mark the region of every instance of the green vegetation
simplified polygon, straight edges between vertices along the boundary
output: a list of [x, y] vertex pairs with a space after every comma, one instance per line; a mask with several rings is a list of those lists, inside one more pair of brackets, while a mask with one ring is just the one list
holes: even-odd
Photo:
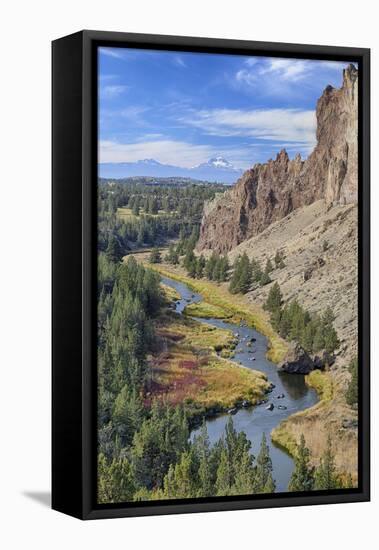
[[346, 395], [346, 400], [349, 405], [353, 407], [357, 406], [358, 400], [358, 359], [356, 356], [351, 362], [349, 368], [350, 373], [351, 377], [347, 390]]
[[109, 239], [105, 254], [106, 254], [107, 259], [111, 262], [119, 262], [121, 259], [123, 255], [122, 247], [120, 243], [118, 238], [114, 235], [112, 235]]
[[306, 447], [304, 435], [301, 433], [300, 443], [297, 447], [295, 462], [295, 468], [290, 481], [288, 489], [290, 491], [331, 490], [329, 489], [345, 488], [351, 485], [351, 478], [338, 474], [336, 470], [334, 454], [330, 434], [327, 438], [325, 450], [320, 460], [319, 466], [317, 468], [311, 464], [311, 451]]
[[229, 270], [230, 268], [227, 256], [219, 256], [217, 253], [213, 252], [211, 256], [205, 265], [205, 275], [208, 280], [219, 282], [224, 282], [228, 280], [229, 276]]
[[283, 252], [279, 251], [277, 251], [275, 256], [274, 258], [275, 268], [278, 269], [282, 269], [285, 267], [285, 263], [284, 261], [285, 257]]
[[[264, 286], [271, 282], [270, 274], [274, 268], [271, 260], [267, 259], [265, 268], [263, 271], [258, 262], [254, 259], [250, 261], [246, 253], [237, 257], [233, 266], [232, 275], [230, 275], [230, 267], [227, 255], [220, 255], [215, 252], [206, 260], [202, 255], [198, 256], [193, 252], [198, 238], [197, 234], [192, 233], [190, 238], [180, 240], [176, 248], [172, 246], [167, 256], [167, 262], [175, 265], [179, 263], [180, 256], [185, 255], [182, 264], [189, 276], [200, 279], [204, 277], [211, 281], [220, 282], [225, 282], [230, 280], [229, 289], [232, 294], [244, 294], [249, 291], [254, 283]], [[282, 256], [279, 256], [277, 268], [285, 267]]]
[[215, 251], [207, 261], [203, 255], [196, 256], [193, 250], [197, 240], [197, 235], [195, 240], [190, 239], [186, 242], [180, 241], [175, 252], [178, 256], [180, 252], [186, 252], [183, 261], [183, 266], [186, 270], [189, 276], [200, 279], [205, 277], [209, 280], [220, 282], [224, 282], [228, 280], [229, 274], [229, 264], [227, 256], [219, 256]]
[[302, 307], [296, 300], [292, 300], [288, 305], [282, 306], [282, 295], [278, 283], [275, 283], [271, 288], [264, 306], [265, 309], [270, 312], [272, 324], [274, 328], [283, 338], [298, 342], [308, 353], [316, 353], [324, 349], [329, 353], [333, 353], [339, 346], [337, 334], [333, 326], [334, 315], [330, 307], [326, 309], [322, 316], [311, 314]]
[[187, 498], [234, 495], [245, 495], [255, 493], [261, 493], [275, 490], [275, 483], [272, 477], [272, 469], [271, 462], [267, 454], [268, 450], [264, 439], [262, 442], [261, 449], [257, 462], [250, 452], [251, 444], [243, 432], [237, 432], [234, 428], [232, 418], [230, 417], [225, 428], [225, 433], [214, 446], [211, 447], [205, 423], [191, 445], [184, 451], [175, 466], [171, 465], [167, 474], [164, 479], [163, 489], [157, 489], [151, 498]]
[[314, 388], [317, 392], [321, 401], [327, 402], [332, 400], [334, 395], [334, 386], [332, 378], [328, 372], [323, 372], [319, 370], [313, 370], [308, 374], [306, 378], [306, 382], [310, 387]]
[[230, 282], [229, 289], [232, 294], [240, 293], [245, 294], [250, 288], [252, 283], [253, 277], [251, 264], [245, 252], [243, 255], [238, 257], [234, 263], [233, 270], [233, 274]]
[[267, 356], [273, 362], [278, 363], [283, 360], [288, 349], [288, 345], [273, 329], [271, 323], [266, 314], [260, 307], [253, 304], [247, 304], [242, 297], [231, 295], [229, 291], [225, 288], [205, 279], [199, 280], [190, 277], [179, 271], [169, 270], [164, 265], [158, 264], [150, 266], [162, 275], [186, 284], [190, 288], [202, 295], [206, 302], [220, 307], [233, 314], [233, 319], [238, 320], [244, 319], [248, 325], [254, 328], [266, 336], [269, 341], [269, 348]]
[[108, 253], [112, 261], [117, 261], [132, 250], [144, 247], [161, 246], [171, 239], [178, 238], [186, 239], [192, 234], [193, 230], [197, 231], [200, 224], [204, 201], [213, 198], [219, 190], [224, 190], [224, 186], [213, 184], [200, 184], [188, 183], [175, 185], [173, 180], [154, 185], [143, 178], [132, 178], [116, 182], [107, 180], [100, 180], [98, 188], [98, 243], [99, 251]]
[[[223, 469], [227, 452], [229, 472], [227, 493], [260, 491], [254, 480], [255, 468], [249, 450], [251, 445], [243, 431], [237, 434], [230, 421], [225, 436], [209, 452], [209, 464], [200, 443], [189, 443], [189, 432], [192, 420], [203, 417], [210, 410], [217, 411], [236, 406], [247, 398], [252, 404], [262, 398], [268, 386], [266, 378], [262, 373], [242, 368], [231, 362], [216, 356], [215, 351], [232, 350], [236, 342], [231, 332], [204, 325], [193, 320], [180, 317], [164, 306], [170, 297], [162, 285], [158, 274], [140, 264], [132, 257], [120, 265], [117, 255], [100, 252], [98, 264], [98, 478], [97, 495], [99, 503], [106, 503], [174, 497], [179, 494], [186, 498], [196, 494], [211, 495], [226, 482]], [[160, 351], [163, 340], [168, 344], [168, 353]], [[207, 472], [214, 477], [214, 483], [210, 484]]]
[[238, 256], [234, 262], [233, 271], [229, 287], [230, 292], [234, 294], [240, 293], [244, 294], [249, 291], [254, 283], [264, 286], [271, 282], [270, 274], [273, 270], [273, 266], [270, 259], [267, 260], [264, 271], [263, 272], [258, 262], [253, 258], [250, 262], [245, 252], [242, 256]]
[[290, 491], [309, 491], [313, 489], [314, 485], [314, 472], [315, 468], [310, 464], [310, 450], [306, 447], [304, 435], [302, 433], [300, 441], [300, 445], [298, 445], [295, 463], [295, 467], [291, 477], [288, 489]]
[[341, 488], [343, 485], [337, 473], [336, 474], [335, 460], [332, 448], [332, 444], [330, 435], [328, 435], [326, 449], [320, 461], [320, 463], [315, 473], [315, 483], [314, 488], [318, 490], [328, 490], [332, 489]]
[[262, 373], [241, 367], [235, 363], [216, 356], [215, 352], [224, 353], [233, 351], [236, 345], [236, 339], [231, 331], [217, 328], [176, 314], [168, 310], [165, 315], [161, 315], [157, 321], [157, 336], [166, 343], [166, 351], [158, 355], [152, 367], [152, 374], [154, 382], [152, 397], [157, 397], [173, 404], [182, 403], [189, 419], [198, 418], [213, 410], [226, 410], [239, 404], [244, 400], [248, 400], [253, 404], [263, 397], [268, 387], [267, 379]]
[[161, 284], [160, 285], [163, 291], [164, 296], [168, 304], [172, 303], [171, 302], [179, 300], [181, 296], [180, 295], [175, 289], [161, 282]]
[[179, 255], [174, 245], [172, 244], [170, 244], [168, 251], [165, 257], [165, 261], [170, 264], [175, 265], [179, 264]]
[[161, 263], [162, 260], [160, 251], [156, 248], [154, 248], [150, 254], [149, 261], [149, 262], [153, 264], [156, 263]]
[[196, 303], [192, 303], [185, 308], [183, 313], [188, 316], [204, 318], [229, 319], [234, 316], [232, 312], [222, 307], [215, 305], [209, 303], [204, 301]]

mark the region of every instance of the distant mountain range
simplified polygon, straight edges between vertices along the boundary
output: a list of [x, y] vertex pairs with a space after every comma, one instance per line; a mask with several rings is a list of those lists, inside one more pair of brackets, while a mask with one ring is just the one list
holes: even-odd
[[153, 159], [146, 159], [135, 162], [115, 163], [103, 163], [99, 164], [99, 177], [106, 178], [118, 179], [138, 176], [163, 177], [183, 177], [214, 182], [230, 184], [236, 182], [238, 178], [242, 175], [243, 171], [234, 167], [231, 163], [222, 157], [218, 156], [210, 159], [206, 162], [191, 168], [185, 168], [172, 165], [163, 164]]

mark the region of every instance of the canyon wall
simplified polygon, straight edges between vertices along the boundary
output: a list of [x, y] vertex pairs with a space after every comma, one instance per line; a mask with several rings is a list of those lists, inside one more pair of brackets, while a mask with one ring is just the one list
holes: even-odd
[[343, 72], [343, 84], [339, 90], [328, 85], [317, 103], [316, 115], [317, 119], [317, 144], [307, 160], [303, 161], [298, 154], [292, 161], [285, 150], [280, 151], [275, 159], [263, 164], [258, 164], [244, 173], [233, 188], [206, 205], [204, 210], [197, 250], [211, 249], [224, 254], [245, 240], [260, 233], [272, 223], [283, 218], [296, 209], [322, 199], [329, 205], [343, 205], [357, 202], [358, 192], [358, 72], [354, 65], [349, 65]]

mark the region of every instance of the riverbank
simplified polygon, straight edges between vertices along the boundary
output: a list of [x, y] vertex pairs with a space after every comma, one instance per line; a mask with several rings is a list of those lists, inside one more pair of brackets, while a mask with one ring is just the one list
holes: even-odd
[[315, 389], [320, 397], [320, 401], [312, 407], [294, 414], [283, 421], [272, 431], [271, 436], [273, 442], [288, 452], [291, 456], [296, 457], [297, 453], [297, 444], [300, 440], [301, 435], [304, 434], [307, 446], [311, 451], [311, 462], [317, 467], [325, 450], [325, 443], [329, 435], [332, 435], [334, 458], [337, 471], [346, 482], [351, 482], [355, 486], [358, 480], [357, 471], [358, 452], [357, 439], [351, 428], [357, 424], [357, 416], [346, 404], [335, 377], [332, 373], [315, 370], [305, 377], [307, 385]]
[[162, 275], [183, 283], [196, 292], [202, 295], [205, 301], [209, 304], [218, 308], [224, 313], [223, 318], [228, 319], [232, 317], [237, 322], [243, 319], [250, 327], [254, 328], [267, 337], [269, 344], [267, 354], [267, 358], [274, 363], [278, 363], [284, 359], [288, 349], [288, 343], [279, 336], [273, 329], [270, 322], [268, 314], [259, 306], [255, 306], [245, 301], [243, 296], [231, 294], [228, 290], [227, 284], [219, 284], [203, 279], [194, 279], [186, 275], [185, 270], [178, 266], [173, 266], [165, 263], [153, 264], [148, 263], [149, 254], [145, 252], [134, 254], [137, 260], [141, 261], [149, 267]]
[[[305, 436], [307, 445], [311, 451], [313, 464], [317, 467], [324, 452], [328, 435], [332, 436], [337, 471], [343, 475], [350, 476], [355, 484], [357, 477], [357, 439], [356, 435], [357, 423], [356, 414], [345, 402], [344, 372], [334, 366], [329, 373], [314, 371], [305, 378], [307, 386], [316, 391], [320, 399], [318, 403], [313, 402], [292, 412], [272, 425], [270, 430], [272, 442], [291, 456], [295, 458], [301, 434]], [[265, 353], [267, 358], [274, 362], [281, 361], [283, 350], [287, 348], [287, 343], [275, 334], [264, 311], [259, 306], [255, 308], [251, 303], [246, 304], [243, 297], [229, 294], [226, 285], [219, 285], [209, 281], [193, 279], [187, 276], [182, 268], [164, 264], [148, 264], [148, 254], [140, 254], [138, 259], [157, 271], [163, 276], [186, 285], [203, 296], [203, 302], [185, 304], [184, 313], [190, 315], [222, 321], [240, 326], [244, 324], [255, 328], [269, 339], [270, 349]], [[269, 380], [272, 381], [275, 375], [269, 373]], [[291, 383], [296, 381], [291, 377]], [[237, 353], [236, 360], [240, 360]]]
[[[237, 410], [243, 406], [248, 407], [253, 406], [264, 399], [270, 388], [267, 378], [262, 372], [248, 369], [222, 357], [222, 353], [234, 351], [236, 340], [232, 332], [207, 325], [174, 312], [172, 308], [168, 307], [162, 311], [155, 324], [159, 350], [150, 358], [152, 379], [146, 401], [161, 399], [174, 405], [183, 404], [192, 425], [198, 424], [204, 417], [208, 418], [224, 412]], [[169, 303], [176, 299], [175, 293], [167, 291], [166, 285], [162, 285]]]

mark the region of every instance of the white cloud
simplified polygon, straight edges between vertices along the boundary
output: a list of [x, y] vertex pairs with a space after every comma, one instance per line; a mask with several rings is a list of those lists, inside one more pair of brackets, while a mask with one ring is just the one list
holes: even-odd
[[103, 86], [100, 90], [100, 93], [101, 97], [108, 99], [112, 99], [121, 95], [125, 92], [130, 89], [130, 87], [125, 85], [105, 85], [107, 86]]
[[215, 154], [215, 149], [207, 145], [195, 145], [185, 142], [165, 139], [167, 140], [146, 141], [142, 142], [125, 144], [109, 140], [104, 140], [99, 142], [99, 163], [112, 162], [134, 162], [146, 158], [152, 158], [162, 163], [186, 167], [191, 167], [206, 161]]
[[177, 55], [173, 57], [173, 60], [172, 60], [175, 65], [179, 67], [186, 68], [187, 66], [182, 57], [178, 55]]
[[244, 63], [248, 66], [251, 67], [257, 64], [259, 60], [259, 58], [254, 57], [250, 57], [246, 59]]
[[271, 58], [266, 65], [260, 68], [259, 74], [274, 73], [276, 77], [279, 77], [284, 80], [288, 80], [297, 81], [305, 78], [312, 69], [312, 62], [304, 60], [287, 59], [277, 58]]
[[124, 59], [123, 51], [122, 49], [106, 47], [101, 47], [103, 48], [99, 48], [99, 54], [118, 59]]
[[337, 71], [340, 72], [342, 77], [342, 69], [346, 67], [346, 62], [295, 59], [283, 58], [249, 58], [244, 61], [242, 68], [234, 74], [236, 84], [262, 90], [269, 95], [286, 95], [294, 93], [299, 93], [300, 88], [296, 85], [301, 81], [308, 80], [307, 85], [309, 85], [309, 80], [320, 75], [321, 71], [326, 77]]
[[202, 130], [205, 134], [221, 136], [242, 136], [258, 138], [262, 140], [274, 140], [301, 143], [308, 146], [313, 146], [315, 142], [316, 119], [314, 110], [286, 109], [239, 110], [227, 109], [214, 109], [210, 110], [191, 111], [188, 115], [179, 119], [179, 121]]

